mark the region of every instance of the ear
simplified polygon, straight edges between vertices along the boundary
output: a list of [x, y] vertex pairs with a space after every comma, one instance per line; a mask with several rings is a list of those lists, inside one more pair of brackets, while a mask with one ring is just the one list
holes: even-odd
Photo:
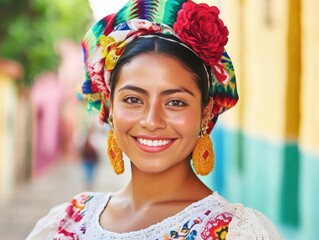
[[[113, 104], [110, 100], [108, 108], [109, 108], [108, 118], [109, 117], [112, 115], [113, 115]], [[110, 124], [110, 123], [109, 122], [109, 124]]]
[[111, 114], [112, 116], [113, 110], [113, 105], [112, 101], [109, 101], [109, 107], [108, 105], [109, 111], [109, 116]]
[[204, 110], [202, 121], [202, 122], [201, 126], [204, 127], [205, 125], [205, 123], [209, 122], [212, 118], [212, 111], [214, 103], [214, 101], [212, 97], [210, 97], [209, 101]]

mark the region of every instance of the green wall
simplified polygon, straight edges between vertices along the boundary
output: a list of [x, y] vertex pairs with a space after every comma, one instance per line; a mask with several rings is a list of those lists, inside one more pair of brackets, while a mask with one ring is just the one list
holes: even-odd
[[309, 151], [300, 150], [297, 142], [281, 142], [256, 136], [249, 135], [239, 131], [229, 130], [217, 125], [213, 132], [212, 136], [216, 158], [215, 161], [215, 168], [213, 173], [203, 179], [210, 187], [221, 194], [231, 202], [241, 202], [246, 206], [259, 210], [274, 222], [284, 237], [284, 239], [314, 239], [313, 236], [319, 236], [319, 207], [318, 203], [319, 197], [319, 154], [309, 154]]

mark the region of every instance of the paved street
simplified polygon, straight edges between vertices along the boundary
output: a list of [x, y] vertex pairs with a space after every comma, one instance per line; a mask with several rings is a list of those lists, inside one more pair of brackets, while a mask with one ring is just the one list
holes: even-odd
[[[65, 162], [61, 161], [49, 169], [48, 172], [39, 178], [27, 183], [19, 188], [11, 200], [7, 203], [0, 206], [0, 229], [1, 239], [12, 240], [24, 240], [28, 234], [32, 229], [38, 219], [47, 214], [52, 207], [60, 203], [68, 201], [76, 194], [82, 191], [86, 190], [83, 183], [84, 173], [81, 164], [77, 162]], [[106, 161], [100, 161], [96, 175], [96, 181], [93, 190], [106, 192], [115, 191], [126, 185], [130, 177], [128, 171], [121, 176], [117, 176], [112, 172], [111, 167]]]

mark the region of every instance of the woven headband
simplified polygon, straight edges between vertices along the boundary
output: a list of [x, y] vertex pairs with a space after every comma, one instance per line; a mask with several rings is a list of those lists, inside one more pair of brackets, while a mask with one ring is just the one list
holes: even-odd
[[107, 123], [109, 114], [110, 78], [113, 69], [128, 43], [139, 37], [153, 37], [158, 33], [177, 36], [180, 39], [183, 46], [193, 51], [196, 55], [200, 57], [210, 73], [209, 94], [214, 100], [214, 104], [212, 112], [213, 118], [209, 125], [207, 132], [211, 131], [219, 115], [236, 104], [238, 100], [236, 81], [234, 70], [232, 62], [224, 48], [228, 40], [228, 31], [221, 19], [219, 19], [219, 11], [217, 7], [208, 5], [203, 3], [197, 4], [188, 0], [131, 0], [117, 13], [104, 17], [93, 26], [91, 28], [82, 40], [82, 45], [84, 53], [85, 73], [85, 80], [82, 86], [79, 90], [79, 98], [86, 101], [89, 112], [98, 113], [101, 121]]

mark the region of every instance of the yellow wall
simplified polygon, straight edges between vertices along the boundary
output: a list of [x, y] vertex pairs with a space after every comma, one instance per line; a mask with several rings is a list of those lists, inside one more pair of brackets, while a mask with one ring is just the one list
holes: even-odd
[[301, 101], [301, 117], [300, 140], [301, 144], [304, 148], [319, 152], [319, 76], [319, 24], [319, 20], [318, 16], [319, 8], [319, 1], [315, 0], [304, 0], [302, 7], [302, 27], [303, 31], [302, 48], [303, 49], [302, 54], [302, 78]]
[[14, 145], [14, 126], [15, 117], [13, 113], [14, 109], [13, 107], [14, 103], [15, 90], [13, 81], [0, 72], [0, 94], [1, 98], [0, 105], [0, 203], [6, 200], [12, 193], [15, 182], [14, 175], [15, 168]]
[[240, 100], [238, 106], [224, 116], [226, 125], [241, 128], [247, 133], [261, 136], [272, 139], [299, 140], [303, 147], [319, 152], [319, 84], [317, 70], [319, 66], [319, 30], [318, 26], [319, 22], [317, 15], [319, 8], [319, 2], [314, 0], [308, 1], [297, 0], [293, 1], [266, 1], [262, 2], [251, 0], [240, 0], [236, 1], [226, 1], [223, 9], [225, 21], [230, 29], [230, 40], [227, 48], [233, 60], [237, 74]]
[[221, 17], [224, 23], [228, 27], [229, 33], [229, 39], [227, 44], [226, 49], [231, 59], [232, 59], [235, 70], [237, 80], [239, 95], [239, 100], [237, 104], [230, 110], [223, 114], [219, 118], [219, 124], [223, 124], [229, 128], [236, 129], [240, 128], [242, 120], [241, 116], [242, 116], [243, 105], [245, 97], [242, 93], [243, 85], [244, 64], [243, 61], [244, 49], [243, 45], [244, 43], [243, 36], [244, 38], [243, 29], [243, 16], [240, 1], [225, 1], [223, 5], [219, 5], [221, 12]]
[[[238, 76], [239, 100], [239, 120], [236, 122], [248, 133], [259, 135], [269, 138], [276, 139], [280, 139], [284, 137], [284, 125], [285, 113], [283, 110], [285, 106], [286, 69], [287, 67], [286, 59], [287, 53], [287, 29], [288, 25], [287, 18], [287, 1], [270, 1], [270, 6], [263, 2], [252, 0], [240, 1], [226, 1], [226, 18], [229, 22], [230, 38], [230, 48], [234, 55], [233, 57], [236, 71]], [[234, 124], [232, 113], [227, 118], [227, 124]]]
[[229, 40], [226, 48], [233, 61], [237, 77], [240, 100], [235, 108], [222, 115], [220, 123], [229, 128], [241, 129], [246, 133], [276, 140], [298, 140], [304, 148], [313, 149], [318, 152], [319, 148], [319, 85], [317, 69], [319, 69], [319, 21], [317, 15], [319, 8], [319, 2], [315, 0], [271, 1], [239, 0], [235, 1], [198, 0], [194, 2], [205, 2], [211, 5], [218, 5], [221, 11], [221, 16], [230, 31]]
[[272, 1], [239, 0], [235, 1], [196, 1], [219, 5], [222, 17], [230, 32], [229, 41], [226, 48], [233, 61], [237, 77], [240, 100], [235, 108], [222, 115], [220, 123], [229, 128], [241, 129], [247, 133], [277, 140], [298, 140], [304, 148], [313, 149], [318, 152], [319, 146], [319, 102], [318, 97], [319, 85], [317, 69], [319, 69], [319, 21], [317, 15], [319, 8], [319, 2], [315, 0]]
[[214, 5], [216, 5], [217, 0], [194, 0], [194, 2], [199, 3], [206, 3], [211, 6]]

